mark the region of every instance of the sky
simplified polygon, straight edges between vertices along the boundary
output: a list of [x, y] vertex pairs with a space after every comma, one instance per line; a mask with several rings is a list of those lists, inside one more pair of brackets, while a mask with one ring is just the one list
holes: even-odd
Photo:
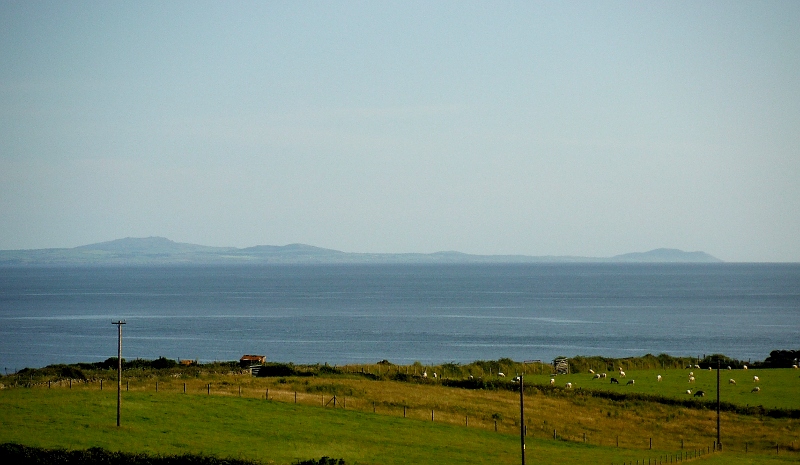
[[706, 252], [726, 261], [800, 262], [800, 1], [537, 2], [473, 1], [205, 2], [201, 1], [71, 2], [3, 0], [0, 13], [0, 250], [72, 247], [127, 237], [163, 236], [178, 242], [232, 247], [302, 243], [349, 252], [422, 253], [451, 250], [476, 254], [567, 255], [603, 257], [664, 247]]

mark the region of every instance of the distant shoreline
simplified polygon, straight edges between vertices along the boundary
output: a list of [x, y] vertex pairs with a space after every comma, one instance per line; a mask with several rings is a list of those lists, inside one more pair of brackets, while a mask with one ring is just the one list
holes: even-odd
[[484, 255], [479, 255], [450, 251], [428, 253], [352, 253], [301, 244], [278, 246], [265, 245], [243, 248], [205, 246], [176, 242], [160, 237], [128, 238], [71, 248], [16, 250], [0, 250], [0, 267], [49, 266], [89, 266], [174, 265], [237, 265], [270, 264], [471, 264], [600, 263], [724, 263], [719, 259], [701, 251], [687, 252], [681, 250], [661, 248], [645, 252], [634, 252], [605, 258], [570, 256]]

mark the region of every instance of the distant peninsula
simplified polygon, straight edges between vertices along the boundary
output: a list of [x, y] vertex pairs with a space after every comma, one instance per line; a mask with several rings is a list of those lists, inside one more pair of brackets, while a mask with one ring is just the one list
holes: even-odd
[[515, 263], [719, 263], [723, 261], [703, 252], [689, 252], [664, 248], [643, 252], [630, 253], [604, 258], [565, 256], [487, 255], [476, 255], [457, 252], [415, 253], [351, 253], [300, 244], [292, 244], [281, 246], [262, 245], [244, 248], [206, 246], [175, 242], [163, 237], [127, 238], [70, 248], [61, 248], [0, 251], [0, 267], [38, 266], [111, 266], [134, 265], [224, 265], [247, 264], [406, 264]]

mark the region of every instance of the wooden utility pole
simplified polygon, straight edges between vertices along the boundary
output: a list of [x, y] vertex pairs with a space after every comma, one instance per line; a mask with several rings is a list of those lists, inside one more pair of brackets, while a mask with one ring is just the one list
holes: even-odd
[[717, 369], [717, 428], [717, 446], [718, 450], [722, 450], [722, 446], [720, 440], [720, 361], [718, 358]]
[[127, 323], [124, 321], [120, 320], [116, 322], [111, 323], [118, 326], [118, 384], [117, 403], [117, 407], [116, 424], [118, 428], [120, 425], [120, 417], [121, 395], [121, 383], [122, 361], [122, 325]]
[[523, 395], [524, 387], [523, 376], [519, 376], [520, 396], [520, 427], [521, 449], [521, 461], [522, 465], [525, 465], [525, 432], [524, 409], [524, 404]]

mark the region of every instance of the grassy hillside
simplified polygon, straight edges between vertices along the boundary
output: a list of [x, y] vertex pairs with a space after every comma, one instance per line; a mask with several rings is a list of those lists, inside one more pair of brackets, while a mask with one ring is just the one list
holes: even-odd
[[[0, 442], [14, 442], [35, 446], [79, 449], [98, 446], [111, 450], [165, 454], [199, 453], [255, 459], [280, 464], [325, 456], [343, 458], [349, 463], [520, 463], [519, 396], [510, 380], [483, 372], [482, 389], [468, 389], [445, 386], [457, 378], [441, 379], [448, 367], [401, 367], [382, 365], [351, 367], [278, 367], [283, 375], [257, 379], [229, 364], [213, 367], [133, 368], [126, 371], [123, 386], [123, 426], [116, 429], [116, 382], [114, 370], [54, 369], [47, 380], [40, 371], [2, 379], [7, 388], [0, 390]], [[707, 451], [716, 438], [716, 412], [699, 400], [673, 405], [663, 399], [683, 399], [689, 370], [628, 369], [626, 379], [636, 379], [635, 385], [613, 385], [593, 379], [589, 373], [556, 376], [558, 386], [549, 388], [550, 373], [526, 374], [525, 413], [529, 463], [619, 463]], [[723, 411], [721, 418], [724, 452], [705, 456], [702, 461], [725, 463], [783, 463], [800, 460], [799, 420]], [[796, 409], [798, 372], [790, 369], [760, 370], [762, 391], [750, 394], [751, 380], [724, 387], [732, 402], [751, 401], [751, 394], [764, 404]], [[695, 371], [695, 388], [704, 388], [717, 373]], [[616, 399], [602, 397], [601, 391], [619, 395]], [[574, 383], [571, 391], [562, 387], [568, 381]], [[655, 381], [657, 372], [662, 374], [662, 383]]]

